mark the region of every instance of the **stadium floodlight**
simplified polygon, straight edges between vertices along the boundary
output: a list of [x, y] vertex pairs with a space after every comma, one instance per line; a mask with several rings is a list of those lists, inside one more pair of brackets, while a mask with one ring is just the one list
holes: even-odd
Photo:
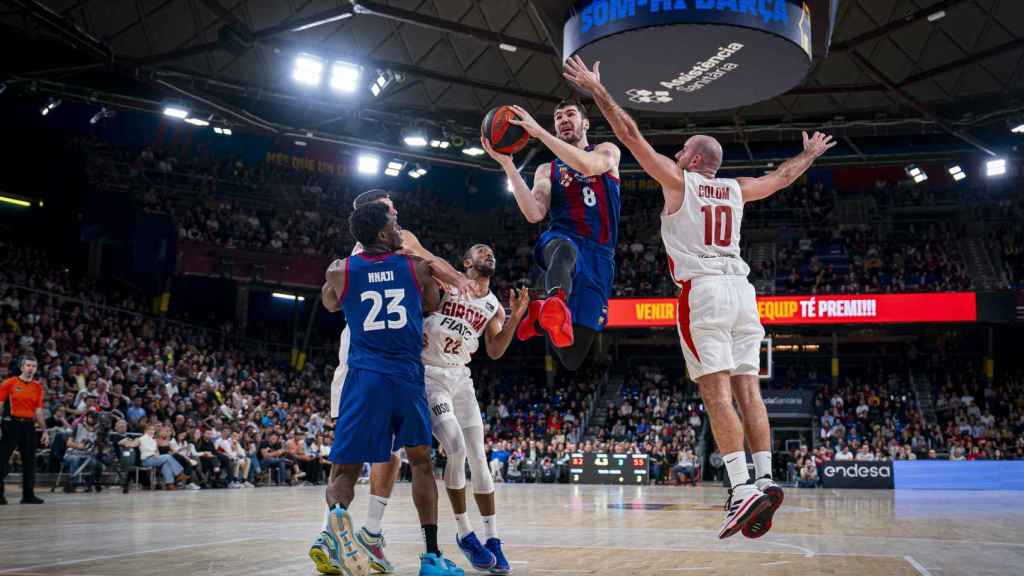
[[40, 110], [41, 115], [45, 116], [57, 107], [62, 103], [62, 99], [55, 99], [52, 97], [50, 97], [47, 102]]
[[291, 301], [297, 301], [301, 302], [305, 300], [305, 298], [301, 296], [297, 296], [289, 293], [273, 292], [272, 295], [273, 298]]
[[933, 23], [945, 17], [946, 13], [943, 9], [935, 12], [928, 15], [927, 20], [929, 23]]
[[362, 70], [361, 66], [340, 60], [333, 63], [331, 77], [330, 86], [334, 91], [344, 93], [354, 93], [357, 89]]
[[96, 114], [91, 117], [89, 122], [92, 126], [96, 124], [107, 118], [113, 117], [114, 113], [113, 111], [109, 110], [105, 107], [102, 107]]
[[1011, 132], [1017, 134], [1024, 134], [1024, 123], [1023, 123], [1016, 125], [1011, 128]]
[[303, 147], [307, 146], [307, 142], [306, 142], [302, 140], [295, 140], [294, 143], [296, 146]]
[[384, 172], [386, 176], [394, 177], [398, 176], [401, 172], [405, 165], [405, 162], [396, 160], [391, 160], [388, 164]]
[[446, 149], [450, 147], [450, 142], [446, 140], [438, 139], [434, 139], [430, 141], [430, 147], [435, 148]]
[[205, 127], [209, 125], [210, 121], [199, 118], [193, 117], [185, 118], [185, 122], [195, 126], [201, 127]]
[[999, 159], [991, 160], [986, 163], [986, 176], [991, 177], [1000, 176], [1006, 174], [1006, 161], [1003, 157]]
[[403, 128], [402, 133], [403, 142], [408, 146], [415, 147], [423, 147], [428, 145], [428, 139], [426, 130], [420, 127], [414, 127]]
[[913, 178], [914, 182], [919, 184], [927, 180], [928, 176], [924, 172], [920, 172], [915, 176]]
[[517, 46], [506, 43], [500, 43], [499, 45], [499, 49], [500, 49], [507, 52], [513, 53], [517, 51]]
[[380, 160], [378, 156], [371, 154], [359, 154], [357, 161], [357, 172], [364, 174], [375, 175], [379, 172]]
[[322, 80], [324, 65], [323, 59], [308, 53], [301, 53], [294, 59], [292, 79], [298, 83], [307, 86], [319, 86]]
[[213, 129], [216, 134], [228, 136], [232, 135], [231, 129], [226, 127], [215, 126]]
[[954, 180], [958, 182], [963, 180], [967, 178], [967, 176], [960, 165], [956, 164], [949, 167], [948, 170], [949, 173]]
[[415, 179], [417, 179], [421, 177], [427, 173], [427, 170], [421, 166], [417, 164], [413, 169], [408, 172], [409, 176]]
[[462, 149], [462, 153], [474, 157], [479, 156], [485, 153], [485, 151], [478, 147], [468, 147]]
[[185, 109], [178, 106], [169, 105], [164, 107], [163, 114], [166, 116], [178, 119], [186, 119], [189, 114], [189, 110]]
[[373, 84], [371, 84], [370, 90], [373, 96], [376, 97], [380, 96], [396, 79], [395, 74], [390, 70], [378, 70], [376, 78]]

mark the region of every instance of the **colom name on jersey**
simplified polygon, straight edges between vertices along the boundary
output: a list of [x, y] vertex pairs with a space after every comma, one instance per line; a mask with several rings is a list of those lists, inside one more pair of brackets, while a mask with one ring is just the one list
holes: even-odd
[[475, 309], [462, 303], [455, 301], [447, 301], [442, 304], [440, 312], [445, 318], [441, 323], [441, 327], [454, 327], [455, 324], [462, 324], [452, 320], [461, 319], [468, 323], [474, 331], [478, 332], [483, 328], [489, 318]]

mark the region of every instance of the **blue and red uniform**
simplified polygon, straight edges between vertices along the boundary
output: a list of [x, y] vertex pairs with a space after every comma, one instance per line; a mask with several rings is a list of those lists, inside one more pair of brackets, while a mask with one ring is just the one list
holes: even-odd
[[541, 268], [545, 268], [543, 253], [547, 244], [558, 237], [572, 242], [578, 251], [572, 291], [566, 302], [572, 314], [572, 322], [598, 331], [602, 330], [607, 320], [607, 307], [614, 278], [614, 255], [618, 240], [618, 229], [620, 209], [620, 180], [608, 172], [598, 176], [587, 177], [576, 171], [557, 158], [551, 165], [550, 225], [535, 245], [535, 257]]
[[348, 257], [341, 304], [351, 335], [347, 374], [340, 400], [334, 442], [328, 459], [337, 464], [355, 464], [389, 461], [393, 450], [403, 446], [429, 445], [433, 440], [425, 389], [424, 370], [421, 358], [423, 337], [423, 312], [420, 286], [412, 259], [403, 255], [387, 253], [378, 255], [359, 254]]

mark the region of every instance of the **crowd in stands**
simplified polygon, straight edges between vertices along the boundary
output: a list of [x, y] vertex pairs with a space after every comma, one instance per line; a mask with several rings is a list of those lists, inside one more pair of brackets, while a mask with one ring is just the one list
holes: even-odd
[[[745, 215], [745, 229], [778, 229], [783, 222], [787, 229], [767, 240], [771, 252], [754, 257], [749, 254], [749, 242], [741, 248], [753, 268], [751, 278], [761, 291], [775, 293], [823, 293], [929, 291], [959, 290], [972, 288], [957, 240], [963, 235], [956, 225], [938, 221], [913, 224], [883, 231], [881, 214], [895, 205], [934, 201], [935, 194], [918, 187], [879, 180], [874, 189], [861, 191], [871, 217], [857, 225], [841, 222], [836, 213], [841, 194], [818, 181], [804, 181], [749, 208]], [[238, 158], [219, 159], [208, 153], [184, 160], [147, 148], [140, 151], [123, 150], [92, 162], [91, 175], [93, 182], [116, 182], [133, 189], [145, 210], [167, 212], [174, 218], [180, 238], [221, 246], [280, 253], [317, 254], [344, 252], [351, 244], [347, 232], [348, 201], [358, 192], [358, 183], [344, 177], [310, 172], [264, 163], [249, 166]], [[480, 230], [478, 240], [490, 242], [498, 252], [502, 288], [536, 278], [530, 250], [541, 228], [526, 223], [511, 201], [484, 215], [472, 215], [443, 201], [437, 193], [416, 185], [414, 193], [396, 193], [400, 218], [432, 251], [458, 264], [466, 242], [459, 232]], [[622, 214], [614, 294], [625, 296], [673, 295], [676, 290], [667, 272], [665, 252], [659, 237], [662, 197], [651, 181], [626, 179], [623, 183]], [[1008, 269], [1019, 279], [1019, 232], [1010, 231], [1000, 237]], [[495, 226], [474, 227], [482, 216]], [[395, 181], [399, 187], [409, 188], [409, 183]]]

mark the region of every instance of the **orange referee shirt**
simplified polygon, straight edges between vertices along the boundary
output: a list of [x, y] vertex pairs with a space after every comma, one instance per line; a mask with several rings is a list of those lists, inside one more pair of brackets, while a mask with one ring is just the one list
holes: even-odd
[[36, 381], [25, 382], [19, 377], [12, 377], [0, 383], [0, 402], [9, 402], [11, 406], [10, 412], [13, 417], [20, 418], [33, 418], [36, 410], [43, 407], [43, 389], [41, 384]]

